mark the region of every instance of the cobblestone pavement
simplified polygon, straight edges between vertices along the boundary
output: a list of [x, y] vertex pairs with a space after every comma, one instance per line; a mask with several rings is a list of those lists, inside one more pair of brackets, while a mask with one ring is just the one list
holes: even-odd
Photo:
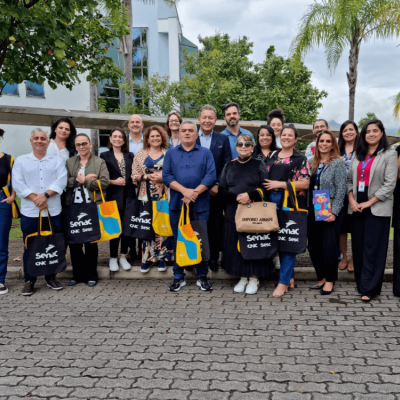
[[40, 280], [34, 295], [28, 299], [21, 296], [22, 282], [9, 281], [9, 294], [1, 297], [0, 400], [24, 399], [104, 399], [241, 400], [318, 399], [361, 400], [400, 399], [400, 319], [399, 300], [391, 295], [391, 283], [385, 283], [382, 295], [369, 304], [361, 303], [352, 282], [337, 283], [332, 296], [322, 296], [308, 289], [313, 282], [297, 282], [297, 287], [281, 299], [270, 298], [275, 283], [264, 281], [257, 295], [249, 296], [232, 293], [233, 281], [213, 282], [214, 290], [210, 293], [201, 292], [193, 280], [178, 293], [167, 292], [167, 282], [102, 280], [96, 288], [90, 288], [83, 284], [57, 292], [51, 290]]

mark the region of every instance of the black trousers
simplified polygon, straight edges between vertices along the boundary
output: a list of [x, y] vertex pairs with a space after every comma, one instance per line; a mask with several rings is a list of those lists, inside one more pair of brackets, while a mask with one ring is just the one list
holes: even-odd
[[121, 248], [120, 253], [125, 255], [128, 253], [128, 249], [135, 249], [135, 239], [127, 236], [122, 235], [117, 238], [113, 239], [111, 239], [109, 244], [110, 248], [110, 257], [113, 258], [117, 258], [118, 256], [118, 252], [120, 242], [121, 244]]
[[[98, 281], [97, 265], [98, 261], [98, 247], [97, 243], [92, 243], [88, 243], [80, 244], [71, 244], [70, 247], [71, 261], [73, 269], [73, 279], [78, 282], [82, 282], [86, 283], [89, 281]], [[83, 245], [85, 248], [85, 254], [83, 251]]]
[[210, 249], [210, 260], [217, 262], [219, 259], [220, 252], [222, 249], [222, 241], [224, 222], [223, 208], [224, 208], [221, 194], [219, 193], [215, 196], [210, 196], [210, 211], [208, 223], [208, 234]]
[[338, 256], [340, 249], [340, 230], [345, 211], [343, 207], [335, 221], [331, 222], [319, 221], [315, 221], [314, 208], [312, 205], [309, 209], [307, 230], [308, 240], [308, 248], [309, 254], [317, 275], [318, 280], [326, 279], [327, 282], [335, 282], [338, 277]]
[[[395, 212], [393, 216], [393, 223], [394, 233], [393, 244], [394, 248], [393, 259], [393, 295], [400, 297], [400, 212]], [[396, 196], [395, 199], [395, 207], [399, 206], [396, 201]]]

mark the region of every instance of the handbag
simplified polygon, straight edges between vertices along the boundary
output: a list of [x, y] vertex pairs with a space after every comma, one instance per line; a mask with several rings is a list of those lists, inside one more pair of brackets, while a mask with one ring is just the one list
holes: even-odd
[[[306, 251], [307, 239], [307, 219], [308, 211], [303, 209], [299, 209], [294, 182], [287, 182], [287, 189], [285, 192], [282, 209], [278, 211], [279, 224], [281, 228], [278, 232], [278, 248], [279, 252], [285, 252], [297, 254], [303, 253]], [[287, 204], [289, 195], [295, 208], [288, 208]]]
[[[148, 241], [154, 240], [154, 232], [152, 224], [152, 205], [150, 192], [147, 184], [147, 195], [149, 201], [145, 202], [136, 198], [135, 199], [131, 198], [127, 199], [125, 213], [122, 225], [122, 234], [131, 237]], [[143, 178], [140, 181], [138, 188], [138, 192], [139, 194]]]
[[[65, 236], [67, 244], [77, 244], [95, 241], [100, 239], [101, 235], [100, 225], [98, 211], [96, 203], [91, 202], [87, 202], [87, 200], [82, 186], [77, 186], [75, 183], [70, 196], [69, 206], [65, 207], [64, 211], [65, 227]], [[77, 191], [79, 191], [83, 201], [82, 203], [75, 203], [75, 199]]]
[[[14, 162], [14, 158], [10, 155], [10, 161], [9, 170], [8, 174], [7, 185], [2, 188], [7, 198], [11, 196], [11, 170]], [[15, 199], [11, 205], [12, 213], [12, 219], [19, 219], [20, 217], [20, 211]]]
[[261, 189], [257, 189], [261, 196], [262, 202], [255, 202], [245, 205], [239, 204], [236, 211], [235, 218], [236, 228], [237, 232], [254, 233], [266, 233], [279, 230], [279, 226], [276, 208], [276, 204], [265, 201], [263, 192]]
[[161, 200], [153, 201], [152, 204], [152, 209], [153, 213], [152, 220], [152, 226], [155, 234], [159, 235], [163, 237], [169, 237], [173, 236], [173, 234], [170, 222], [169, 209], [169, 202], [166, 198], [165, 191]]
[[54, 275], [65, 270], [67, 266], [65, 243], [63, 233], [54, 233], [52, 229], [49, 210], [47, 209], [49, 225], [49, 231], [42, 231], [42, 211], [39, 212], [38, 231], [35, 233], [28, 235], [25, 240], [26, 256], [27, 261], [26, 266], [28, 274], [32, 276]]
[[[108, 201], [106, 202], [102, 191], [101, 184], [99, 180], [97, 180], [98, 185], [101, 195], [102, 199], [102, 203], [97, 205], [97, 209], [98, 213], [100, 229], [101, 234], [100, 239], [90, 242], [93, 243], [102, 242], [117, 238], [121, 235], [122, 231], [120, 217], [116, 201]], [[96, 191], [94, 191], [94, 204], [96, 204]]]
[[278, 234], [275, 232], [271, 232], [267, 233], [254, 234], [250, 233], [238, 233], [238, 251], [242, 254], [243, 259], [248, 260], [263, 260], [270, 259], [274, 258], [278, 251]]
[[208, 236], [208, 226], [206, 221], [197, 219], [197, 214], [195, 209], [194, 210], [195, 220], [191, 220], [190, 223], [195, 233], [199, 240], [201, 249], [201, 255], [202, 261], [210, 261], [210, 248]]
[[[189, 206], [187, 206], [183, 203], [179, 222], [178, 227], [177, 242], [176, 247], [176, 263], [181, 267], [191, 266], [199, 264], [202, 260], [201, 255], [201, 249], [200, 242], [197, 236], [194, 231], [192, 226], [189, 220]], [[185, 206], [186, 208], [186, 224], [185, 221]]]

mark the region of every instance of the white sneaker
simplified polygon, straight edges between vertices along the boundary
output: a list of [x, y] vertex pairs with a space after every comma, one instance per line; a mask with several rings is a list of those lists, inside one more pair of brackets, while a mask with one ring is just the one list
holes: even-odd
[[278, 271], [281, 267], [279, 256], [277, 256], [274, 260], [275, 269], [278, 269]]
[[246, 287], [248, 284], [248, 280], [240, 279], [240, 280], [234, 288], [234, 292], [239, 293], [241, 293], [245, 291]]
[[259, 283], [258, 279], [250, 279], [248, 285], [247, 285], [245, 293], [248, 294], [256, 294], [258, 290], [259, 284]]
[[119, 262], [119, 266], [122, 268], [126, 271], [130, 270], [132, 268], [128, 261], [127, 261], [126, 257], [120, 257]]
[[8, 293], [8, 289], [4, 284], [0, 283], [0, 295], [2, 294], [6, 294]]
[[115, 272], [119, 271], [119, 267], [118, 265], [117, 258], [110, 258], [109, 263], [109, 267], [110, 271]]

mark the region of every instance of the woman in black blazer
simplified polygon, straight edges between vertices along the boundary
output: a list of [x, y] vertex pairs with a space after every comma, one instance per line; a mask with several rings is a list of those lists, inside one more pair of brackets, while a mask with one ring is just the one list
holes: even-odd
[[[136, 197], [134, 186], [131, 178], [132, 166], [134, 155], [129, 150], [126, 134], [118, 128], [113, 130], [110, 134], [108, 148], [111, 150], [101, 154], [100, 157], [105, 160], [110, 176], [110, 184], [106, 191], [107, 195], [107, 200], [116, 200], [120, 216], [122, 221], [124, 216], [126, 203], [126, 199]], [[110, 270], [114, 272], [118, 271], [120, 266], [125, 270], [130, 270], [131, 266], [126, 259], [126, 255], [128, 252], [128, 247], [133, 248], [135, 243], [133, 238], [122, 235], [120, 237], [110, 240], [110, 257], [109, 266]], [[118, 249], [121, 240], [121, 252], [118, 266]]]

